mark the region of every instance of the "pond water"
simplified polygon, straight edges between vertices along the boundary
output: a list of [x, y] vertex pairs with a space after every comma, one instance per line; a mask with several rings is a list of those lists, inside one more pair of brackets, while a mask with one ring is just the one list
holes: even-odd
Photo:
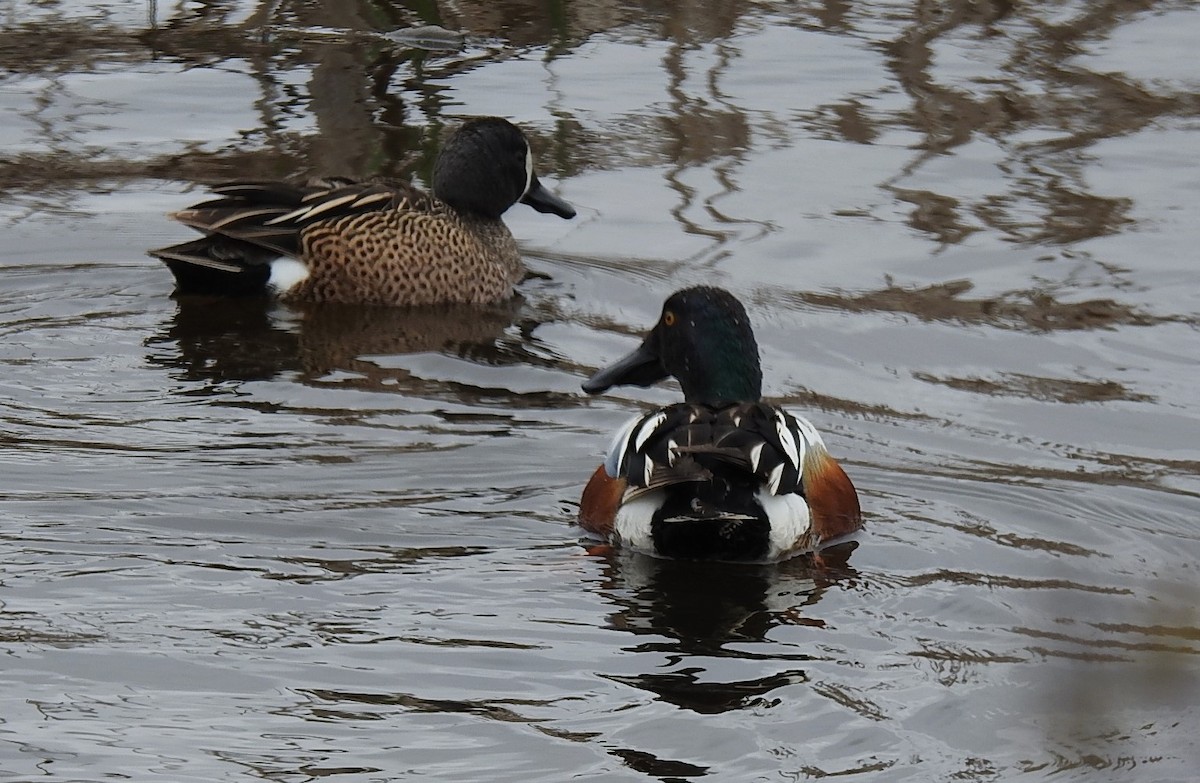
[[[1198, 2], [520, 2], [201, 2], [0, 1], [0, 778], [15, 780], [801, 781], [1194, 780], [1199, 759], [1200, 338], [1200, 79], [1194, 65]], [[579, 493], [617, 425], [635, 412], [679, 397], [674, 385], [586, 398], [580, 380], [631, 348], [673, 289], [702, 282], [726, 286], [746, 302], [761, 341], [767, 394], [814, 421], [859, 488], [868, 524], [854, 551], [767, 567], [681, 564], [586, 548], [571, 523]], [[506, 216], [533, 274], [508, 306], [417, 312], [173, 300], [170, 274], [144, 251], [189, 236], [165, 217], [222, 179], [340, 173], [428, 178], [441, 135], [465, 116], [506, 115], [531, 136], [543, 181], [580, 210], [569, 223], [517, 206]], [[416, 49], [389, 33], [426, 24], [464, 33], [460, 46]]]

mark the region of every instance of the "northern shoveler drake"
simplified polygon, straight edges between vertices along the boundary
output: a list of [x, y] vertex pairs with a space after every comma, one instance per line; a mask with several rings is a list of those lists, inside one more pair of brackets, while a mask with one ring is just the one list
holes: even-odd
[[657, 556], [692, 559], [769, 562], [812, 551], [862, 527], [857, 491], [810, 422], [761, 400], [761, 369], [756, 341], [743, 304], [724, 289], [703, 286], [679, 290], [667, 299], [657, 322], [637, 350], [593, 375], [582, 385], [585, 392], [596, 395], [620, 384], [647, 386], [672, 375], [680, 382], [686, 401], [636, 416], [616, 433], [606, 458], [584, 489], [578, 519], [581, 528], [608, 541]]
[[299, 185], [276, 182], [231, 182], [211, 188], [219, 197], [173, 214], [173, 218], [204, 233], [204, 238], [149, 252], [166, 263], [176, 278], [177, 293], [232, 295], [274, 294], [283, 299], [406, 306], [441, 303], [490, 303], [508, 298], [525, 271], [515, 241], [500, 216], [517, 201], [570, 220], [576, 213], [572, 206], [546, 189], [537, 178], [528, 141], [515, 125], [495, 116], [465, 122], [447, 140], [435, 164], [432, 195], [399, 181], [356, 181], [338, 178]]

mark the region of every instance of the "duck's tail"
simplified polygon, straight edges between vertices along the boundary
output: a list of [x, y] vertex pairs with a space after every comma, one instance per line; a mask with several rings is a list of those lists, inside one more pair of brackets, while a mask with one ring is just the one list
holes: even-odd
[[171, 270], [176, 282], [176, 293], [188, 295], [255, 296], [267, 294], [272, 262], [279, 258], [279, 254], [248, 242], [218, 235], [210, 235], [196, 240], [149, 251], [150, 255], [157, 257]]

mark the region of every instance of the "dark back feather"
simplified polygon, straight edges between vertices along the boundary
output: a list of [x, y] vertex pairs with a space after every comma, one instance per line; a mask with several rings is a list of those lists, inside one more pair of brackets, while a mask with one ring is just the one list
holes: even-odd
[[614, 443], [606, 464], [609, 474], [626, 480], [634, 494], [675, 485], [718, 482], [765, 488], [772, 494], [802, 493], [802, 467], [808, 441], [797, 419], [781, 409], [764, 403], [737, 403], [715, 406], [681, 403], [647, 414], [634, 422]]
[[[381, 180], [358, 182], [343, 178], [328, 178], [297, 184], [273, 181], [243, 181], [224, 183], [211, 188], [218, 197], [172, 214], [176, 220], [205, 234], [213, 243], [207, 244], [202, 240], [150, 252], [177, 268], [188, 263], [219, 269], [222, 263], [236, 264], [241, 269], [253, 268], [278, 256], [300, 257], [303, 232], [314, 225], [372, 211], [402, 207], [418, 211], [433, 211], [437, 203], [432, 197], [409, 184], [401, 181]], [[244, 249], [239, 253], [222, 253], [222, 247]]]

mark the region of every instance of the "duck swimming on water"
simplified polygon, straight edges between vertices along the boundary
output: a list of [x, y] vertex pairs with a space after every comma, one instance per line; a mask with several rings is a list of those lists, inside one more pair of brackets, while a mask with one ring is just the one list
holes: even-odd
[[500, 216], [518, 201], [567, 220], [575, 216], [575, 208], [543, 187], [534, 170], [532, 153], [524, 134], [509, 121], [494, 116], [468, 120], [448, 138], [435, 164], [432, 195], [402, 181], [327, 179], [300, 185], [265, 181], [228, 182], [211, 188], [219, 197], [172, 214], [175, 219], [205, 234], [201, 239], [151, 251], [173, 271], [178, 294], [254, 295], [271, 294], [286, 300], [406, 306], [445, 303], [493, 303], [508, 298], [525, 272], [514, 238]]
[[616, 385], [646, 386], [671, 376], [680, 382], [686, 401], [637, 415], [616, 433], [603, 464], [598, 467], [583, 491], [578, 518], [580, 527], [608, 542], [657, 556], [689, 559], [770, 562], [813, 551], [862, 527], [859, 501], [854, 486], [811, 423], [761, 399], [761, 369], [757, 345], [745, 309], [735, 296], [720, 288], [701, 286], [677, 291], [666, 300], [659, 319], [636, 351], [594, 374], [582, 386], [588, 394], [599, 394]]

